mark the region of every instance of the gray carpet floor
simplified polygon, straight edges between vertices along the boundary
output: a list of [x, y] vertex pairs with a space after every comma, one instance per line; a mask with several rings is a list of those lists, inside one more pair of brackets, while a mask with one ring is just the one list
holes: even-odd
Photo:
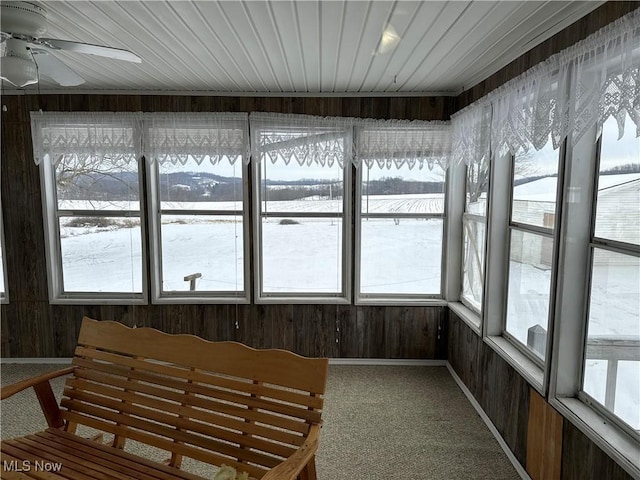
[[[317, 461], [319, 480], [374, 480], [519, 479], [518, 475], [502, 450], [455, 382], [445, 367], [382, 366], [345, 366], [331, 365], [323, 415], [324, 421]], [[33, 391], [25, 391], [1, 403], [0, 434], [3, 440], [47, 428]], [[2, 386], [43, 372], [58, 369], [60, 365], [9, 365], [0, 368]], [[126, 449], [161, 461], [167, 454], [130, 443]], [[208, 478], [213, 477], [215, 471], [189, 461], [183, 468]], [[63, 380], [57, 379], [51, 383], [57, 395], [62, 391]]]

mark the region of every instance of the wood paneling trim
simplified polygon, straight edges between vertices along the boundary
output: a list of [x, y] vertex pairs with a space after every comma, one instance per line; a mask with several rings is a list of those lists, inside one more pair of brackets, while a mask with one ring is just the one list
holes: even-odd
[[561, 476], [562, 444], [563, 417], [557, 412], [534, 390], [530, 388], [530, 402], [528, 426], [526, 468], [532, 480], [560, 480]]

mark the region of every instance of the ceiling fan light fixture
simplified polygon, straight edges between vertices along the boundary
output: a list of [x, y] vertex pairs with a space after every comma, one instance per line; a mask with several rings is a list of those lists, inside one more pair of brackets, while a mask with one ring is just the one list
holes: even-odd
[[0, 78], [19, 88], [21, 88], [38, 82], [38, 72], [37, 67], [29, 50], [25, 41], [9, 38], [2, 44], [0, 51]]
[[4, 80], [19, 88], [22, 88], [38, 82], [38, 76], [36, 66], [34, 62], [17, 57], [6, 56], [1, 58], [0, 59], [0, 77]]

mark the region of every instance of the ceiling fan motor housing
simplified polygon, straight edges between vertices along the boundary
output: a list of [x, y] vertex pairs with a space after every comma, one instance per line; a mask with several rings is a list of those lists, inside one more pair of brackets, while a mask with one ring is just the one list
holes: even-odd
[[46, 10], [36, 3], [17, 1], [3, 1], [0, 5], [1, 31], [6, 34], [12, 34], [16, 36], [28, 36], [37, 38], [43, 35], [46, 31]]

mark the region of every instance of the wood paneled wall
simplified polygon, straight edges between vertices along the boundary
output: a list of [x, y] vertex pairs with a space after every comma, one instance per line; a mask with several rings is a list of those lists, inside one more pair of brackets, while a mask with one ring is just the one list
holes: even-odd
[[461, 109], [479, 99], [503, 84], [519, 75], [558, 52], [576, 43], [622, 16], [640, 7], [640, 2], [634, 1], [609, 1], [565, 29], [530, 50], [488, 78], [459, 95], [456, 100], [456, 111]]
[[304, 355], [337, 357], [388, 358], [446, 358], [446, 307], [385, 307], [342, 305], [208, 305], [76, 306], [50, 305], [48, 301], [44, 233], [39, 168], [33, 163], [29, 111], [53, 111], [263, 111], [319, 115], [432, 120], [449, 118], [454, 99], [445, 97], [415, 98], [284, 98], [90, 95], [3, 96], [1, 159], [1, 185], [10, 304], [2, 306], [0, 312], [2, 357], [67, 357], [72, 355], [81, 319], [85, 315], [95, 318], [117, 320], [130, 325], [149, 326], [173, 333], [192, 333], [211, 340], [237, 340], [255, 347], [285, 348]]
[[[448, 325], [448, 361], [500, 433], [519, 462], [531, 475], [533, 479], [552, 479], [559, 475], [560, 480], [631, 480], [630, 476], [594, 443], [567, 420], [561, 418], [562, 425], [558, 425], [559, 414], [550, 412], [551, 407], [529, 387], [527, 381], [521, 376], [474, 332], [471, 328], [450, 310]], [[535, 442], [539, 445], [528, 445], [528, 441]], [[531, 425], [530, 421], [544, 423]], [[561, 435], [561, 450], [558, 444]], [[540, 465], [544, 461], [551, 465]], [[528, 460], [535, 464], [528, 465]]]
[[521, 464], [526, 465], [529, 404], [529, 384], [516, 371], [491, 348], [453, 312], [449, 310], [448, 333], [448, 360], [454, 370], [473, 395]]

